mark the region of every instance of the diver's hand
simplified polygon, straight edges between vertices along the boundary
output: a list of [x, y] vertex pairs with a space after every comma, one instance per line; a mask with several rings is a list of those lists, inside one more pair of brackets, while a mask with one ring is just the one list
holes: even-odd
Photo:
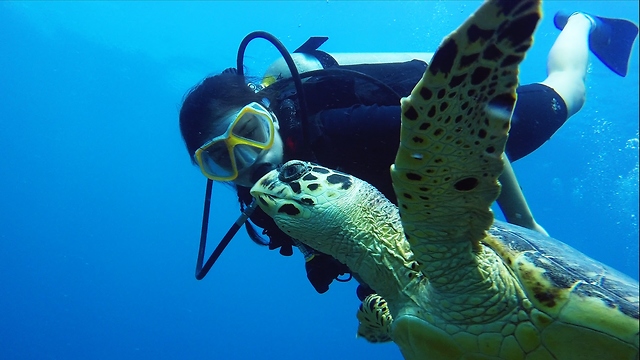
[[307, 277], [317, 292], [321, 294], [329, 290], [329, 285], [339, 276], [350, 272], [348, 267], [332, 257], [328, 255], [320, 253], [316, 253], [313, 257], [305, 263], [305, 268], [307, 272]]
[[549, 236], [548, 232], [539, 224], [534, 220], [533, 219], [533, 223], [529, 228], [536, 231], [541, 233], [544, 235]]
[[293, 240], [288, 236], [281, 231], [278, 233], [277, 229], [266, 229], [262, 232], [269, 237], [270, 241], [268, 245], [270, 250], [274, 250], [280, 248], [279, 253], [284, 256], [291, 256], [293, 253]]

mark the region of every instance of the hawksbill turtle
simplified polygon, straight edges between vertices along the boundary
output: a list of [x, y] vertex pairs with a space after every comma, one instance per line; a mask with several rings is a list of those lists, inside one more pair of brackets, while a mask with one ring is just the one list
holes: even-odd
[[638, 283], [560, 242], [537, 233], [494, 220], [490, 207], [500, 192], [498, 177], [502, 171], [502, 158], [516, 94], [518, 66], [532, 42], [532, 34], [540, 17], [540, 0], [489, 0], [441, 44], [419, 83], [402, 103], [401, 141], [391, 175], [399, 205], [395, 207], [371, 185], [347, 174], [302, 161], [291, 161], [261, 178], [251, 190], [259, 205], [288, 234], [315, 249], [336, 257], [377, 293], [365, 299], [358, 318], [371, 321], [361, 327], [369, 340], [393, 340], [408, 359], [639, 359]]

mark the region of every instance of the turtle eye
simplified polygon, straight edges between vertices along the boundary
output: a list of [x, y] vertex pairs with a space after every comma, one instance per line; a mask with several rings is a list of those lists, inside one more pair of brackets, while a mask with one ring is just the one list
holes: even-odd
[[307, 163], [300, 161], [290, 161], [283, 165], [280, 171], [279, 176], [279, 180], [283, 182], [289, 182], [294, 181], [300, 178], [309, 172], [311, 168]]

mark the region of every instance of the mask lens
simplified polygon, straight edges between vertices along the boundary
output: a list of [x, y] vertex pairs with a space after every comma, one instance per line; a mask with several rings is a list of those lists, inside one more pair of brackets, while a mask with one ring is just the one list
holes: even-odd
[[233, 169], [229, 151], [225, 142], [221, 140], [211, 144], [203, 152], [201, 156], [203, 170], [208, 174], [219, 177], [230, 177], [233, 173]]
[[254, 164], [258, 157], [262, 149], [247, 145], [238, 145], [233, 148], [235, 157], [237, 169], [240, 171]]
[[248, 111], [241, 117], [232, 129], [232, 133], [234, 136], [265, 145], [269, 144], [273, 135], [271, 130], [272, 128], [271, 120], [268, 115], [269, 114], [256, 113]]

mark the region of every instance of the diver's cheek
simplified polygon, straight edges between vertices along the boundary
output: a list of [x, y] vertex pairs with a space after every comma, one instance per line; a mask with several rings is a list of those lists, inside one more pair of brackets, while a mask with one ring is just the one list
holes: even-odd
[[269, 150], [264, 151], [259, 161], [264, 162], [268, 162], [276, 165], [280, 165], [283, 163], [284, 153], [284, 146], [281, 138], [279, 134], [275, 134], [273, 146]]

